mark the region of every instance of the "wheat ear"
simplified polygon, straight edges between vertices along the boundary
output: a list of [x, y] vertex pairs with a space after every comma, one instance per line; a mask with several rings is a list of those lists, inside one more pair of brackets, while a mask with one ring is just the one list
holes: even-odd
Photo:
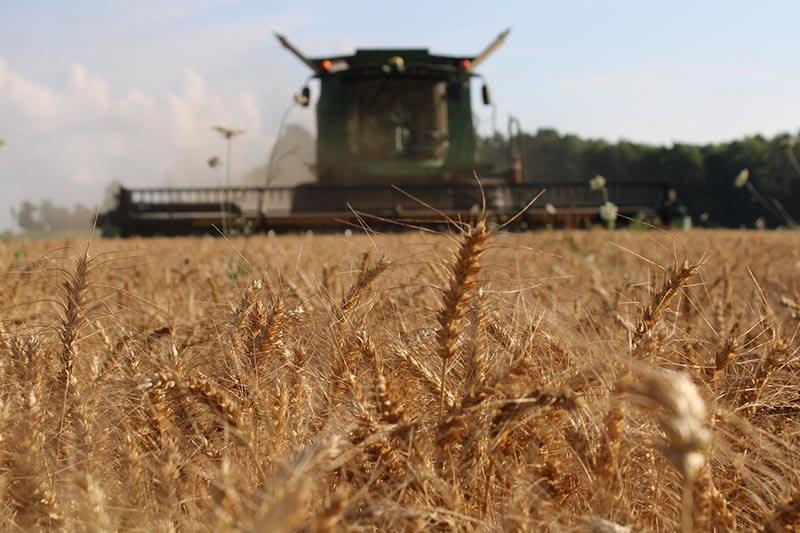
[[660, 289], [653, 294], [651, 301], [645, 309], [641, 318], [634, 332], [634, 345], [640, 346], [642, 342], [653, 330], [668, 307], [670, 302], [688, 282], [691, 277], [695, 275], [702, 265], [702, 263], [691, 265], [687, 260], [679, 267], [673, 268], [668, 272], [667, 277]]
[[470, 291], [477, 283], [476, 279], [480, 269], [479, 260], [484, 250], [484, 246], [489, 234], [487, 230], [485, 218], [481, 217], [464, 235], [450, 269], [449, 284], [443, 295], [441, 308], [437, 316], [438, 328], [436, 336], [438, 348], [438, 355], [441, 360], [441, 369], [440, 416], [444, 415], [445, 401], [444, 390], [448, 364], [455, 352], [456, 339], [459, 331], [458, 326], [466, 311]]
[[667, 442], [661, 447], [664, 453], [683, 474], [684, 482], [682, 513], [682, 529], [684, 533], [691, 532], [693, 528], [693, 488], [701, 469], [704, 465], [706, 449], [710, 439], [710, 431], [705, 427], [706, 409], [705, 403], [696, 387], [686, 374], [660, 370], [640, 370], [636, 379], [623, 383], [621, 387], [629, 393], [634, 401], [646, 407], [661, 407], [668, 415], [660, 417], [659, 422], [667, 437]]

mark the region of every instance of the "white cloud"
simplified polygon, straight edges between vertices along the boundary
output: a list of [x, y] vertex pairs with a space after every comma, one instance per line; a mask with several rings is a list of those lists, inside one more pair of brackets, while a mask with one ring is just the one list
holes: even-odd
[[100, 201], [104, 186], [114, 178], [130, 186], [141, 185], [218, 183], [220, 175], [209, 170], [205, 162], [211, 154], [225, 156], [223, 139], [209, 128], [213, 124], [223, 124], [245, 129], [247, 133], [235, 141], [232, 162], [234, 178], [266, 160], [274, 136], [262, 122], [265, 112], [255, 94], [246, 91], [222, 92], [209, 88], [201, 76], [191, 69], [184, 69], [178, 90], [151, 94], [132, 88], [118, 95], [110, 93], [108, 83], [79, 64], [71, 66], [62, 82], [50, 86], [33, 81], [14, 71], [0, 54], [0, 134], [8, 143], [0, 149], [0, 182], [6, 192], [0, 199], [0, 228], [10, 226], [9, 208], [26, 198], [34, 200], [49, 198], [59, 203], [82, 202], [93, 205]]

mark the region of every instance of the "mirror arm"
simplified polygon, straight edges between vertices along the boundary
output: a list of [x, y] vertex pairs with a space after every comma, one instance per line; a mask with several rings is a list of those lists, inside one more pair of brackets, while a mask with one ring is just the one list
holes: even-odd
[[476, 68], [498, 49], [503, 45], [509, 34], [511, 29], [509, 28], [502, 32], [481, 52], [472, 61], [471, 70]]
[[316, 73], [320, 73], [320, 68], [306, 56], [283, 35], [276, 32], [274, 32], [275, 37], [279, 40], [280, 44], [298, 59]]

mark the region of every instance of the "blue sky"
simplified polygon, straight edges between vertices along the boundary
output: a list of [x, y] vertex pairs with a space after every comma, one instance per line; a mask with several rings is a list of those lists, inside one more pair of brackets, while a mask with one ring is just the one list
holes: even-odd
[[[0, 0], [0, 136], [8, 143], [0, 149], [0, 229], [10, 225], [9, 207], [24, 198], [99, 203], [104, 186], [113, 178], [132, 185], [213, 182], [220, 178], [204, 165], [206, 157], [223, 151], [209, 124], [224, 122], [248, 129], [234, 149], [234, 176], [265, 162], [282, 114], [308, 72], [276, 44], [271, 31], [282, 31], [311, 56], [350, 52], [357, 46], [426, 46], [440, 53], [476, 53], [506, 26], [513, 30], [505, 46], [480, 69], [491, 84], [498, 107], [498, 126], [514, 113], [528, 130], [551, 127], [585, 136], [656, 143], [721, 141], [753, 133], [772, 134], [800, 129], [800, 69], [796, 68], [800, 3], [787, 1], [642, 2], [573, 0], [514, 2], [324, 2], [263, 2], [203, 0], [170, 3], [146, 0], [48, 2]], [[310, 110], [295, 110], [289, 119], [314, 127]], [[489, 113], [481, 109], [484, 129], [489, 127]]]

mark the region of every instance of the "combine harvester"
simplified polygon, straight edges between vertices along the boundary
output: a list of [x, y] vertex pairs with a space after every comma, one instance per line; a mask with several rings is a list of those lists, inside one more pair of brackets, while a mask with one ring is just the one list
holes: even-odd
[[[425, 49], [359, 50], [352, 56], [308, 58], [282, 35], [276, 35], [281, 44], [311, 70], [320, 83], [320, 94], [316, 108], [317, 128], [317, 181], [292, 187], [202, 187], [118, 189], [114, 207], [99, 218], [106, 234], [131, 235], [170, 235], [219, 232], [226, 227], [247, 227], [254, 231], [286, 231], [342, 227], [365, 223], [372, 227], [395, 227], [444, 224], [448, 219], [470, 219], [481, 207], [485, 196], [487, 218], [502, 223], [509, 220], [540, 192], [545, 191], [537, 203], [513, 221], [523, 227], [544, 223], [587, 224], [596, 218], [603, 196], [585, 183], [524, 183], [520, 158], [515, 154], [487, 164], [477, 161], [478, 144], [473, 122], [472, 81], [483, 77], [475, 70], [502, 45], [508, 34], [506, 30], [477, 56], [439, 56]], [[623, 216], [657, 215], [667, 199], [667, 184], [652, 182], [620, 182], [608, 184], [608, 193]], [[308, 107], [311, 97], [307, 83], [295, 98], [301, 106]], [[484, 105], [491, 105], [489, 89], [484, 81], [480, 91]], [[483, 194], [474, 177], [476, 172], [481, 176]], [[515, 141], [509, 126], [509, 141]]]

